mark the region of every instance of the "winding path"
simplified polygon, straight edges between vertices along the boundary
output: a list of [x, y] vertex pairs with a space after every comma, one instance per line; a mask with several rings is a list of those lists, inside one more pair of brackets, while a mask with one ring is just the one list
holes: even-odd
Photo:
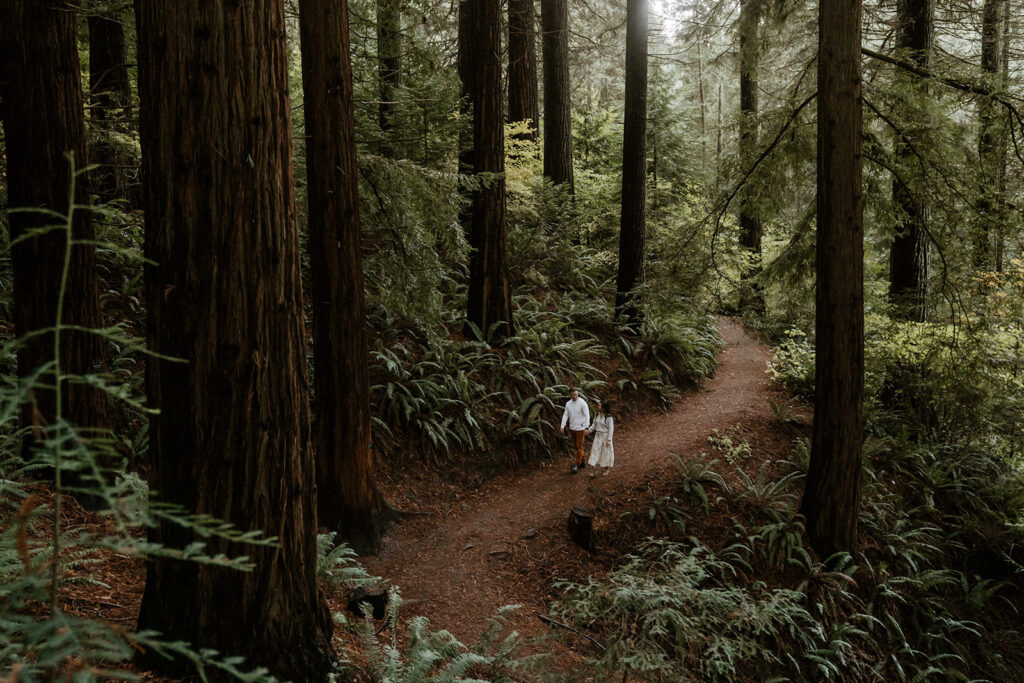
[[536, 613], [546, 613], [548, 577], [543, 575], [554, 559], [588, 562], [587, 554], [571, 544], [563, 528], [568, 512], [574, 505], [605, 512], [610, 498], [626, 490], [649, 489], [665, 478], [672, 466], [672, 452], [689, 458], [709, 449], [707, 440], [714, 430], [744, 429], [767, 423], [772, 415], [766, 398], [771, 394], [765, 368], [770, 352], [746, 334], [738, 323], [722, 318], [721, 331], [726, 342], [715, 377], [698, 390], [684, 393], [669, 413], [654, 415], [622, 425], [615, 433], [616, 465], [608, 476], [590, 477], [590, 468], [574, 476], [568, 472], [569, 461], [557, 459], [530, 470], [512, 473], [490, 480], [454, 507], [405, 521], [387, 538], [380, 554], [362, 559], [368, 570], [400, 586], [408, 606], [404, 613], [429, 615], [432, 628], [449, 630], [465, 642], [472, 641], [486, 625], [489, 617], [502, 605], [517, 604], [524, 606], [510, 618], [509, 625], [527, 636], [543, 630]]

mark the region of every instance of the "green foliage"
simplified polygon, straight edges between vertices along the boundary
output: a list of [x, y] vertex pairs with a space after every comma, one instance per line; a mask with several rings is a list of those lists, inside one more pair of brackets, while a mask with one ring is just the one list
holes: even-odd
[[815, 651], [826, 643], [825, 633], [804, 604], [804, 597], [799, 591], [769, 587], [760, 581], [744, 586], [735, 584], [736, 568], [700, 543], [689, 548], [682, 544], [651, 540], [645, 543], [626, 563], [600, 582], [591, 580], [584, 584], [559, 584], [565, 595], [565, 602], [556, 605], [556, 612], [582, 627], [598, 627], [605, 636], [603, 652], [589, 662], [597, 678], [620, 674], [681, 681], [732, 681], [751, 671], [765, 673], [797, 664], [794, 658], [802, 650]]
[[735, 436], [738, 440], [734, 441], [732, 436], [726, 434], [722, 434], [717, 428], [712, 430], [712, 434], [707, 439], [708, 443], [715, 449], [719, 451], [730, 465], [736, 465], [739, 461], [747, 459], [751, 454], [751, 448], [749, 442], [741, 436], [737, 427]]
[[[883, 428], [912, 432], [919, 438], [955, 441], [966, 439], [986, 440], [1007, 454], [1016, 453], [1024, 403], [1024, 376], [1019, 367], [1020, 334], [1012, 329], [980, 329], [972, 336], [955, 326], [933, 323], [897, 323], [876, 314], [866, 317], [865, 344], [866, 367], [865, 376], [866, 411], [869, 421]], [[792, 328], [777, 349], [769, 367], [772, 377], [803, 398], [812, 399], [814, 380], [814, 347], [805, 333]]]
[[398, 589], [392, 589], [389, 595], [387, 624], [392, 636], [388, 642], [381, 642], [368, 615], [360, 631], [363, 649], [369, 661], [368, 675], [374, 680], [383, 683], [447, 683], [457, 681], [502, 683], [521, 680], [521, 675], [539, 664], [537, 656], [523, 656], [519, 654], [520, 636], [514, 631], [502, 638], [505, 615], [519, 607], [515, 605], [500, 608], [488, 627], [476, 642], [465, 646], [448, 631], [431, 631], [428, 618], [420, 616], [410, 619], [403, 639], [399, 639], [399, 617], [402, 601]]
[[[730, 490], [712, 462], [702, 458], [680, 463], [679, 500], [708, 508], [710, 485], [756, 513], [750, 526], [736, 520], [716, 552], [695, 536], [684, 542], [650, 539], [605, 578], [580, 584], [559, 582], [562, 595], [552, 608], [568, 622], [602, 643], [588, 661], [587, 675], [597, 679], [627, 675], [645, 680], [998, 680], [1015, 680], [1024, 668], [1024, 651], [1020, 646], [1019, 610], [1024, 606], [1024, 587], [1020, 548], [1024, 539], [1019, 510], [1024, 509], [1024, 472], [996, 455], [970, 446], [940, 453], [891, 438], [867, 448], [866, 484], [860, 523], [863, 551], [855, 557], [842, 553], [819, 562], [807, 544], [802, 517], [794, 513], [797, 470], [772, 480], [767, 462], [753, 478], [739, 471], [740, 483]], [[687, 510], [672, 508], [680, 522], [689, 518]]]
[[358, 554], [344, 542], [335, 543], [336, 532], [320, 533], [317, 538], [317, 577], [320, 582], [332, 588], [344, 587], [349, 588], [376, 585], [381, 582], [381, 578], [369, 574], [358, 561]]
[[684, 498], [689, 499], [700, 504], [706, 514], [709, 514], [709, 499], [708, 488], [711, 484], [727, 494], [731, 493], [730, 488], [723, 477], [713, 469], [718, 460], [706, 460], [706, 454], [684, 460], [677, 454], [673, 453], [673, 459], [679, 471], [680, 478], [679, 483], [681, 492]]
[[[580, 386], [588, 397], [638, 394], [665, 406], [676, 396], [678, 383], [694, 382], [711, 374], [720, 340], [709, 319], [692, 326], [673, 320], [653, 321], [634, 339], [620, 336], [604, 299], [579, 301], [569, 295], [541, 300], [519, 293], [514, 297], [516, 332], [498, 351], [482, 340], [441, 337], [426, 345], [408, 336], [387, 343], [379, 338], [371, 355], [372, 392], [375, 411], [375, 443], [385, 454], [407, 447], [409, 436], [414, 437], [416, 454], [435, 462], [458, 453], [504, 450], [515, 460], [548, 454], [556, 440], [561, 408], [570, 386]], [[618, 349], [610, 348], [610, 340], [618, 339]]]

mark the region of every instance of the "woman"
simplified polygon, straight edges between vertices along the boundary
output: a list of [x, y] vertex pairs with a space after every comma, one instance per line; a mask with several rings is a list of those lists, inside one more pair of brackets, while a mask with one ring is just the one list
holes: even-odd
[[611, 401], [601, 401], [599, 410], [588, 430], [589, 433], [595, 433], [595, 436], [588, 462], [590, 466], [605, 468], [604, 475], [608, 474], [614, 463], [614, 450], [612, 440], [614, 429], [614, 419], [611, 413], [612, 409]]

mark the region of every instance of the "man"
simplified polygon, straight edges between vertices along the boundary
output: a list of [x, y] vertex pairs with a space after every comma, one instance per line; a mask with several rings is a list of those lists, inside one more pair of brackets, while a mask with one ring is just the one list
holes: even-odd
[[575, 450], [574, 463], [571, 468], [571, 472], [575, 473], [585, 466], [584, 439], [586, 432], [590, 425], [590, 416], [588, 403], [580, 398], [578, 389], [573, 388], [570, 393], [570, 400], [566, 403], [561, 422], [560, 430], [563, 434], [567, 425], [572, 436]]

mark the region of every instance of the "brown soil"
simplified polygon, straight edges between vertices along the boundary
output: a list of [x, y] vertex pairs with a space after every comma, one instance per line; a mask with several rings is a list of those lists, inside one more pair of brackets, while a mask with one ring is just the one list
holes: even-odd
[[[367, 569], [401, 588], [406, 614], [428, 615], [433, 629], [447, 629], [464, 642], [472, 642], [486, 626], [491, 616], [503, 605], [516, 604], [523, 606], [508, 619], [508, 625], [524, 636], [540, 635], [548, 628], [537, 616], [546, 614], [553, 578], [579, 579], [605, 573], [632, 541], [621, 536], [634, 536], [620, 519], [628, 511], [645, 517], [652, 502], [672, 489], [674, 454], [683, 459], [716, 452], [708, 437], [718, 434], [750, 442], [757, 462], [737, 463], [754, 472], [767, 455], [788, 453], [793, 435], [782, 432], [773, 417], [767, 398], [779, 399], [766, 374], [767, 349], [748, 336], [737, 322], [722, 318], [721, 331], [726, 343], [715, 377], [698, 390], [684, 394], [669, 413], [648, 416], [618, 427], [614, 436], [616, 464], [606, 477], [589, 468], [572, 475], [568, 458], [502, 475], [468, 491], [463, 483], [420, 473], [406, 477], [406, 484], [389, 492], [397, 504], [410, 503], [425, 511], [407, 519], [387, 538], [379, 555], [362, 558]], [[594, 513], [598, 548], [591, 554], [572, 544], [565, 529], [571, 508], [580, 506]], [[713, 505], [711, 515], [699, 522], [713, 527], [722, 523]]]

